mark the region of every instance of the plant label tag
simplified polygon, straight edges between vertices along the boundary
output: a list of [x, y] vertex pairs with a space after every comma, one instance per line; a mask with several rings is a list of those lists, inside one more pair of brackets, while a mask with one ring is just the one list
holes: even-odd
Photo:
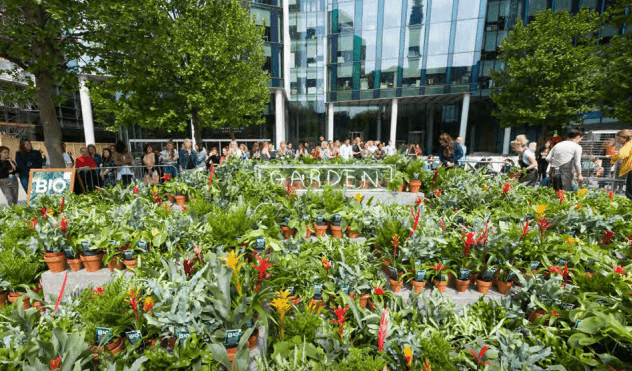
[[567, 259], [561, 258], [560, 257], [556, 265], [562, 266], [568, 263]]
[[190, 337], [190, 335], [189, 331], [183, 330], [179, 331], [176, 331], [176, 336], [181, 347], [183, 346], [186, 339]]
[[219, 245], [215, 248], [216, 254], [218, 254], [222, 252], [223, 252], [224, 245], [222, 244], [223, 245]]
[[134, 252], [134, 250], [123, 250], [124, 260], [129, 261], [133, 260]]
[[416, 259], [414, 263], [416, 264], [414, 265], [418, 267], [421, 266], [422, 262], [421, 259]]
[[540, 264], [540, 262], [538, 261], [531, 261], [530, 263], [530, 267], [532, 271], [537, 270]]
[[341, 285], [339, 289], [347, 295], [349, 295], [350, 289], [349, 285]]
[[572, 310], [574, 308], [574, 304], [570, 303], [564, 303], [563, 305], [562, 303], [562, 308], [568, 310]]
[[415, 281], [420, 282], [421, 282], [425, 281], [426, 275], [426, 270], [417, 270], [415, 274]]
[[441, 265], [443, 266], [449, 259], [450, 258], [441, 258]]
[[225, 209], [227, 207], [228, 203], [228, 201], [224, 200], [220, 200], [219, 202], [218, 200], [218, 204], [221, 208]]
[[187, 242], [187, 248], [192, 249], [194, 246], [195, 245], [191, 242]]
[[233, 330], [230, 330], [226, 331], [225, 342], [226, 347], [229, 348], [234, 348], [238, 346], [242, 333], [242, 329], [237, 329]]
[[468, 280], [470, 277], [470, 269], [466, 268], [460, 268], [459, 271], [459, 280]]
[[256, 239], [256, 250], [261, 251], [265, 249], [266, 242], [265, 237], [260, 237]]
[[554, 300], [553, 301], [554, 305], [559, 306], [562, 304], [561, 300], [557, 299], [556, 299]]
[[109, 240], [109, 244], [112, 246], [116, 245], [116, 241], [114, 240]]
[[295, 287], [293, 286], [291, 286], [287, 288], [287, 291], [289, 291], [290, 295], [293, 296], [295, 295]]
[[319, 225], [323, 225], [324, 223], [324, 219], [322, 215], [318, 215], [317, 218], [317, 224]]
[[140, 240], [139, 242], [138, 240], [137, 246], [142, 249], [146, 252], [148, 252], [148, 245], [146, 241]]
[[73, 249], [71, 248], [65, 248], [64, 250], [65, 254], [68, 259], [75, 259], [75, 254]]
[[304, 221], [308, 221], [310, 220], [310, 216], [306, 214], [304, 214], [303, 213], [302, 218]]
[[126, 332], [126, 336], [130, 342], [131, 344], [135, 344], [139, 341], [141, 340], [142, 336], [141, 332], [138, 330], [133, 330], [135, 331], [130, 331]]
[[413, 180], [419, 180], [419, 173], [414, 173], [413, 176]]
[[291, 219], [289, 216], [286, 216], [284, 219], [285, 226], [286, 225], [288, 225]]
[[89, 241], [81, 241], [81, 244], [83, 251], [89, 251], [91, 246], [91, 242]]
[[341, 218], [342, 218], [341, 214], [337, 214], [339, 213], [335, 214], [334, 215], [334, 222], [339, 223], [341, 222]]
[[491, 280], [495, 274], [497, 270], [497, 268], [493, 267], [487, 269], [483, 276], [483, 279], [487, 281]]
[[513, 281], [516, 277], [516, 276], [515, 272], [511, 271], [507, 276], [507, 282], [509, 282]]
[[111, 329], [109, 328], [105, 328], [97, 327], [96, 330], [96, 343], [99, 344], [107, 344], [111, 341], [112, 337]]
[[314, 294], [313, 299], [316, 300], [322, 300], [322, 292], [323, 284], [321, 283], [317, 283], [315, 284], [314, 285]]
[[588, 262], [588, 266], [593, 266], [595, 262], [595, 260], [593, 259], [589, 259]]

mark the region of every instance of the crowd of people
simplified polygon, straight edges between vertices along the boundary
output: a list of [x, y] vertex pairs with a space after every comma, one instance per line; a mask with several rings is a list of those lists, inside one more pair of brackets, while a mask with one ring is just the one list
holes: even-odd
[[[140, 166], [145, 183], [151, 185], [159, 183], [165, 176], [176, 177], [180, 172], [196, 169], [207, 170], [213, 165], [220, 165], [230, 158], [250, 159], [264, 162], [276, 159], [300, 159], [307, 157], [325, 161], [336, 158], [349, 159], [370, 159], [378, 161], [388, 156], [400, 153], [426, 161], [426, 169], [434, 169], [440, 166], [451, 168], [465, 165], [467, 150], [460, 136], [455, 139], [445, 133], [439, 136], [440, 149], [438, 159], [431, 155], [425, 156], [420, 144], [412, 144], [398, 148], [391, 142], [386, 143], [375, 140], [362, 141], [359, 137], [343, 141], [327, 141], [321, 136], [318, 145], [312, 147], [308, 142], [299, 143], [296, 149], [291, 142], [281, 141], [277, 149], [271, 142], [254, 142], [249, 149], [244, 143], [239, 144], [235, 141], [220, 149], [212, 147], [208, 150], [198, 142], [194, 147], [191, 140], [186, 139], [178, 151], [173, 141], [168, 141], [164, 150], [160, 151], [149, 144], [145, 145], [142, 156], [136, 161], [123, 141], [104, 148], [99, 154], [95, 145], [80, 148], [80, 156], [75, 159], [63, 143], [62, 148], [66, 167], [81, 169], [78, 174], [84, 189], [90, 191], [100, 186], [109, 186], [120, 182], [127, 184], [139, 177], [137, 171]], [[510, 145], [518, 157], [518, 166], [523, 170], [519, 181], [528, 185], [552, 185], [555, 189], [571, 190], [583, 181], [582, 172], [582, 148], [579, 144], [584, 135], [576, 129], [570, 129], [566, 140], [548, 136], [539, 148], [535, 143], [529, 143], [525, 135], [518, 135]], [[11, 159], [9, 148], [0, 146], [0, 187], [10, 206], [18, 202], [18, 182], [28, 192], [29, 171], [51, 166], [43, 152], [34, 149], [29, 139], [21, 139], [15, 161]], [[620, 162], [617, 166], [620, 177], [626, 177], [626, 196], [632, 199], [632, 130], [620, 130], [614, 139], [604, 146], [604, 161], [593, 158], [592, 163], [597, 174], [609, 173], [613, 164]], [[508, 158], [501, 172], [506, 174], [515, 164]]]

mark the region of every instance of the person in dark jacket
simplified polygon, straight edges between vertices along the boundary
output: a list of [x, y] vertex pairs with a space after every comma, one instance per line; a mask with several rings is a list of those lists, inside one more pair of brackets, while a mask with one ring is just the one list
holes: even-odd
[[28, 192], [29, 175], [31, 169], [41, 169], [44, 163], [43, 161], [42, 154], [38, 151], [34, 150], [30, 140], [22, 138], [19, 144], [19, 149], [16, 155], [16, 164], [17, 164], [20, 182], [25, 192]]
[[446, 133], [442, 133], [439, 138], [439, 142], [443, 150], [439, 158], [443, 166], [450, 168], [454, 168], [457, 163], [457, 159], [463, 157], [463, 152], [462, 148], [459, 144], [455, 142], [451, 136]]
[[179, 152], [179, 165], [180, 171], [187, 170], [191, 170], [196, 168], [197, 161], [198, 155], [194, 149], [193, 151], [191, 140], [187, 139], [184, 141], [183, 148]]

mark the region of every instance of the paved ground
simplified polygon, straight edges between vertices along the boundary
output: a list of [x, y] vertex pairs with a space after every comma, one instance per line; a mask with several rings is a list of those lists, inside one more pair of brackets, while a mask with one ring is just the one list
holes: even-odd
[[[21, 204], [25, 204], [26, 202], [26, 193], [22, 188], [20, 184], [19, 187], [19, 199], [18, 203]], [[5, 197], [3, 193], [0, 190], [0, 207], [2, 207], [6, 206], [7, 202]]]

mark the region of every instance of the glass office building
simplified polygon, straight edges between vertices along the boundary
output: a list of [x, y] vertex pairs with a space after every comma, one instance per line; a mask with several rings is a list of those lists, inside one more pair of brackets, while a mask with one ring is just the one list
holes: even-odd
[[[368, 140], [395, 141], [399, 143], [419, 143], [427, 153], [436, 150], [438, 136], [444, 132], [464, 138], [469, 151], [505, 152], [511, 131], [503, 129], [491, 114], [493, 106], [489, 97], [491, 85], [490, 71], [504, 67], [496, 59], [498, 47], [516, 22], [531, 20], [538, 11], [549, 9], [576, 12], [583, 6], [601, 12], [615, 0], [269, 0], [279, 5], [287, 20], [287, 34], [282, 55], [284, 95], [276, 94], [274, 99], [283, 99], [283, 105], [276, 103], [274, 107], [283, 109], [283, 113], [275, 116], [275, 136], [277, 144], [281, 140], [313, 142], [319, 136], [335, 140], [355, 136]], [[608, 38], [620, 31], [604, 26], [602, 36]], [[270, 71], [274, 81], [274, 68]]]

